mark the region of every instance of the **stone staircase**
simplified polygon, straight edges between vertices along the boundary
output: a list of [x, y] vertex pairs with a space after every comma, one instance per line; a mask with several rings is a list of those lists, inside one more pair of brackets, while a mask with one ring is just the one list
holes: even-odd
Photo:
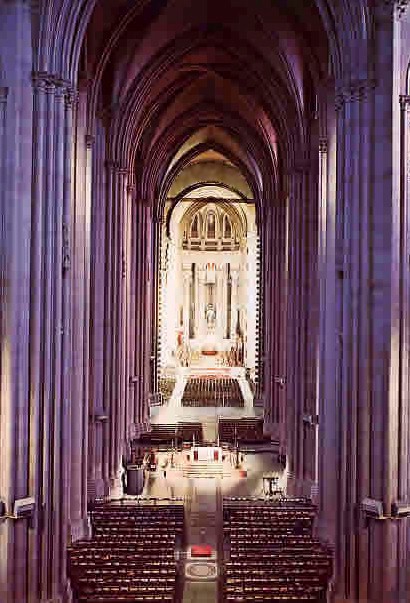
[[184, 477], [193, 478], [201, 478], [220, 477], [227, 476], [230, 474], [225, 466], [225, 472], [224, 469], [224, 464], [221, 462], [209, 462], [205, 461], [203, 462], [200, 461], [183, 466], [184, 467], [183, 473]]

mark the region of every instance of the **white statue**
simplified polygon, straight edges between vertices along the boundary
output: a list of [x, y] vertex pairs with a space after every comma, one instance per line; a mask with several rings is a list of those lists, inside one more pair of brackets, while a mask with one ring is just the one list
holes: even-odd
[[206, 319], [208, 328], [210, 328], [214, 327], [215, 323], [216, 314], [214, 309], [212, 305], [210, 303], [207, 307], [206, 312]]

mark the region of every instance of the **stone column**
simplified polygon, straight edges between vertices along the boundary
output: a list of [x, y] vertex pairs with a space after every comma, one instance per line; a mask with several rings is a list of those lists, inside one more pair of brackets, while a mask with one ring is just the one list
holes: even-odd
[[119, 410], [119, 346], [118, 341], [119, 333], [118, 329], [119, 323], [120, 291], [118, 290], [119, 282], [119, 276], [121, 268], [120, 243], [120, 232], [121, 228], [120, 215], [122, 208], [120, 194], [121, 168], [120, 164], [115, 162], [113, 175], [112, 188], [112, 206], [111, 206], [113, 226], [112, 232], [111, 263], [111, 272], [109, 276], [111, 280], [111, 294], [110, 307], [112, 328], [111, 343], [111, 365], [109, 371], [109, 378], [111, 379], [110, 394], [110, 407], [109, 420], [110, 434], [109, 438], [110, 446], [110, 461], [109, 470], [110, 492], [117, 494], [119, 462], [118, 453]]
[[[66, 547], [68, 538], [71, 446], [70, 407], [71, 403], [70, 378], [71, 364], [69, 255], [70, 251], [69, 235], [71, 188], [72, 124], [73, 94], [62, 80], [44, 73], [31, 73], [31, 60], [18, 61], [23, 47], [13, 51], [11, 41], [3, 31], [2, 37], [12, 55], [6, 64], [15, 66], [18, 78], [10, 81], [11, 102], [1, 124], [7, 134], [7, 162], [1, 161], [1, 169], [7, 168], [7, 178], [2, 175], [3, 189], [1, 209], [3, 229], [2, 273], [6, 278], [2, 299], [2, 336], [8, 356], [6, 365], [2, 359], [2, 417], [7, 419], [8, 426], [2, 433], [2, 441], [11, 458], [0, 460], [9, 484], [0, 484], [2, 493], [12, 489], [7, 511], [13, 513], [12, 503], [19, 498], [32, 496], [36, 502], [32, 529], [28, 529], [28, 520], [23, 520], [0, 526], [0, 538], [10, 536], [10, 541], [5, 548], [12, 556], [1, 559], [0, 570], [7, 569], [8, 578], [4, 581], [0, 578], [2, 601], [13, 602], [42, 600], [59, 601], [66, 593]], [[23, 23], [29, 24], [28, 7], [16, 2], [8, 6], [0, 21], [17, 41], [30, 36], [29, 29], [21, 30]], [[13, 358], [15, 341], [11, 335], [18, 335], [18, 356]], [[17, 370], [18, 388], [12, 385], [12, 369]], [[16, 441], [8, 442], [8, 427], [13, 428]], [[14, 165], [13, 149], [20, 147], [18, 163]], [[9, 317], [7, 303], [13, 300], [13, 314]], [[12, 249], [12, 257], [8, 258], [6, 253]], [[18, 328], [15, 332], [14, 320], [18, 321]], [[12, 420], [6, 415], [12, 409]], [[21, 125], [13, 132], [17, 121]]]
[[149, 304], [147, 307], [148, 312], [151, 317], [149, 338], [150, 344], [150, 354], [144, 358], [149, 362], [146, 369], [148, 372], [148, 396], [150, 391], [155, 391], [158, 385], [158, 335], [160, 323], [159, 306], [158, 302], [159, 298], [160, 285], [159, 258], [161, 251], [161, 234], [163, 225], [162, 218], [157, 213], [152, 214], [151, 208], [148, 201], [144, 201], [147, 212], [146, 218], [147, 232], [149, 244], [147, 248], [146, 261], [146, 273], [150, 280], [147, 284], [145, 295], [145, 302]]
[[[258, 270], [257, 251], [257, 236], [255, 231], [248, 230], [247, 237], [247, 246], [248, 254], [244, 254], [247, 258], [247, 262], [249, 266], [247, 274], [247, 285], [248, 299], [247, 304], [248, 308], [247, 312], [248, 336], [246, 355], [246, 365], [255, 371], [256, 359], [256, 340], [257, 336], [256, 332], [257, 300], [257, 292], [256, 290], [258, 286], [257, 282], [261, 277]], [[266, 295], [263, 301], [265, 306]], [[286, 233], [286, 227], [284, 224], [284, 230]], [[262, 265], [265, 266], [265, 261]]]
[[62, 493], [61, 498], [61, 541], [62, 549], [61, 554], [60, 579], [64, 589], [62, 597], [63, 601], [69, 600], [69, 593], [67, 593], [67, 553], [65, 543], [69, 542], [70, 534], [70, 496], [69, 496], [71, 480], [71, 409], [72, 405], [71, 388], [71, 370], [72, 366], [71, 347], [72, 318], [71, 313], [71, 277], [70, 273], [72, 248], [71, 243], [71, 205], [72, 181], [73, 122], [76, 95], [74, 90], [69, 87], [66, 92], [65, 101], [64, 158], [64, 187], [62, 199], [62, 271], [63, 275], [62, 286], [62, 368], [61, 383], [62, 419], [61, 438], [62, 442], [61, 449], [62, 453], [61, 482]]
[[150, 365], [151, 335], [151, 311], [150, 306], [152, 302], [152, 281], [150, 265], [151, 257], [148, 250], [151, 244], [150, 232], [152, 227], [150, 207], [137, 197], [134, 202], [134, 222], [132, 246], [132, 253], [135, 264], [133, 269], [135, 288], [135, 302], [133, 309], [134, 330], [131, 336], [135, 338], [133, 365], [133, 381], [132, 385], [133, 391], [134, 423], [138, 429], [149, 420], [148, 396], [150, 389]]
[[[32, 54], [32, 45], [21, 42], [32, 39], [30, 5], [20, 2], [11, 2], [0, 5], [0, 53], [2, 61], [3, 83], [8, 89], [2, 89], [0, 105], [1, 149], [1, 176], [0, 211], [1, 224], [0, 260], [1, 264], [0, 329], [2, 344], [0, 362], [0, 430], [1, 436], [0, 459], [0, 493], [7, 506], [7, 511], [12, 513], [14, 500], [35, 494], [29, 481], [30, 453], [29, 449], [32, 406], [30, 397], [29, 334], [30, 292], [30, 259], [32, 204], [32, 121], [33, 99], [31, 76]], [[0, 598], [6, 603], [16, 603], [27, 599], [32, 587], [29, 583], [28, 533], [28, 520], [8, 521], [0, 523]]]
[[134, 223], [135, 187], [133, 183], [128, 183], [127, 187], [126, 208], [126, 240], [125, 247], [126, 267], [125, 300], [125, 307], [126, 315], [124, 339], [125, 343], [124, 355], [125, 369], [125, 404], [126, 408], [125, 415], [125, 435], [127, 443], [135, 436], [136, 428], [134, 421], [134, 407], [133, 384], [134, 371], [133, 368], [133, 359], [135, 352], [135, 274], [135, 263], [133, 249]]
[[107, 160], [105, 165], [106, 171], [105, 216], [105, 243], [104, 247], [105, 251], [104, 261], [105, 265], [104, 280], [104, 337], [103, 360], [104, 367], [103, 382], [103, 398], [102, 405], [103, 415], [108, 418], [101, 425], [103, 447], [102, 454], [102, 467], [103, 481], [108, 491], [110, 484], [112, 461], [111, 453], [112, 431], [112, 424], [114, 411], [112, 407], [112, 398], [113, 376], [111, 372], [114, 323], [112, 303], [113, 293], [113, 284], [112, 277], [114, 257], [114, 244], [113, 240], [114, 220], [114, 194], [116, 174], [116, 166], [113, 161]]
[[138, 430], [138, 409], [136, 404], [137, 376], [135, 363], [137, 344], [136, 333], [137, 329], [136, 312], [136, 307], [138, 302], [137, 293], [137, 268], [136, 245], [137, 219], [137, 212], [135, 192], [135, 185], [129, 185], [128, 190], [128, 197], [130, 209], [130, 227], [129, 276], [128, 315], [128, 356], [129, 366], [128, 370], [129, 374], [128, 381], [128, 400], [129, 432], [130, 438]]
[[175, 288], [175, 281], [172, 276], [172, 270], [170, 261], [171, 253], [170, 249], [171, 245], [171, 241], [166, 234], [166, 229], [164, 225], [161, 225], [161, 247], [160, 270], [160, 287], [158, 304], [159, 306], [159, 326], [157, 336], [158, 345], [160, 357], [160, 366], [163, 367], [166, 363], [169, 357], [169, 351], [172, 345], [172, 336], [173, 330], [171, 327], [172, 321], [171, 319], [174, 296], [170, 291], [170, 282]]
[[264, 226], [264, 230], [262, 234], [263, 242], [262, 248], [264, 253], [263, 269], [264, 289], [264, 327], [265, 335], [264, 358], [264, 373], [263, 392], [265, 416], [265, 428], [268, 433], [272, 432], [273, 425], [272, 406], [273, 385], [274, 379], [272, 362], [273, 356], [273, 350], [275, 334], [272, 319], [274, 308], [274, 293], [273, 280], [274, 276], [273, 265], [273, 260], [276, 248], [273, 233], [273, 208], [271, 204], [267, 205], [263, 222]]
[[148, 402], [151, 389], [151, 384], [154, 379], [156, 383], [156, 369], [155, 365], [151, 363], [151, 359], [147, 351], [151, 349], [151, 357], [154, 357], [155, 341], [155, 332], [153, 328], [155, 312], [156, 311], [155, 284], [154, 278], [157, 271], [154, 267], [155, 265], [155, 250], [157, 249], [158, 241], [159, 222], [155, 220], [151, 205], [146, 201], [143, 206], [143, 214], [144, 218], [143, 223], [144, 228], [143, 235], [143, 241], [145, 242], [143, 271], [142, 275], [143, 281], [143, 293], [142, 318], [144, 331], [143, 344], [143, 348], [141, 352], [143, 370], [142, 393], [141, 406], [143, 423], [149, 419], [149, 409]]
[[89, 435], [89, 452], [88, 499], [91, 500], [97, 496], [102, 496], [108, 494], [108, 483], [104, 481], [103, 460], [105, 443], [103, 441], [103, 425], [106, 414], [104, 406], [104, 344], [105, 340], [104, 307], [105, 303], [104, 286], [106, 275], [106, 268], [105, 264], [106, 256], [106, 185], [105, 162], [105, 141], [106, 133], [103, 124], [97, 119], [93, 163], [92, 221], [91, 262], [91, 316], [90, 355], [92, 359], [90, 370], [89, 384], [90, 408]]
[[204, 338], [206, 333], [205, 308], [205, 271], [201, 266], [201, 269], [198, 268], [198, 272], [199, 300], [198, 312], [199, 318], [199, 331], [198, 336], [201, 341]]
[[107, 440], [110, 444], [109, 465], [110, 490], [117, 493], [120, 488], [120, 470], [121, 456], [125, 439], [125, 374], [124, 323], [123, 319], [124, 305], [125, 262], [124, 249], [124, 220], [127, 180], [127, 171], [114, 162], [108, 166], [109, 174], [109, 184], [107, 202], [107, 207], [111, 223], [107, 237], [110, 241], [107, 251], [109, 255], [107, 259], [109, 270], [107, 270], [107, 311], [110, 316], [111, 333], [107, 345], [107, 358], [110, 362], [108, 372], [111, 383], [106, 383], [106, 395], [109, 408], [107, 426], [109, 433]]
[[[371, 291], [370, 267], [373, 262], [370, 246], [371, 233], [376, 224], [371, 220], [370, 179], [370, 145], [373, 138], [373, 83], [369, 80], [344, 90], [338, 100], [338, 182], [336, 241], [336, 265], [337, 275], [336, 296], [337, 336], [340, 342], [337, 360], [337, 412], [339, 463], [337, 470], [337, 485], [336, 532], [338, 537], [336, 555], [336, 573], [338, 577], [338, 598], [342, 601], [358, 588], [360, 598], [375, 600], [368, 590], [369, 573], [376, 547], [381, 552], [382, 526], [374, 522], [371, 527], [375, 540], [359, 522], [360, 504], [364, 497], [379, 498], [382, 494], [382, 483], [371, 485], [369, 471], [372, 431], [380, 432], [379, 450], [374, 449], [373, 463], [381, 472], [384, 423], [383, 413], [374, 398], [374, 407], [370, 400], [374, 396], [377, 379], [373, 380], [370, 342], [372, 338], [369, 320], [374, 308]], [[379, 316], [376, 324], [381, 326], [385, 319]], [[355, 572], [360, 574], [360, 580], [356, 581]]]
[[[42, 308], [44, 301], [42, 296], [43, 292], [43, 250], [45, 179], [46, 167], [45, 169], [46, 155], [45, 151], [46, 133], [48, 128], [46, 108], [47, 99], [46, 90], [46, 78], [35, 77], [33, 83], [35, 124], [33, 134], [33, 165], [37, 175], [33, 182], [32, 240], [31, 245], [31, 277], [30, 332], [30, 385], [34, 411], [36, 427], [30, 441], [30, 456], [38, 461], [32, 464], [30, 474], [30, 485], [36, 496], [36, 503], [40, 509], [43, 505], [42, 494], [42, 457], [38, 458], [38, 452], [43, 444], [42, 406], [41, 397], [42, 361]], [[42, 536], [40, 527], [37, 522], [30, 547], [30, 551], [33, 556], [33, 582], [41, 582], [41, 569], [42, 551], [39, 545]]]
[[223, 305], [224, 283], [224, 272], [222, 266], [217, 266], [216, 275], [216, 303], [217, 323], [216, 334], [218, 341], [222, 342], [224, 336], [223, 329], [223, 322], [224, 317], [223, 312], [224, 303]]
[[237, 316], [238, 302], [238, 290], [239, 274], [237, 269], [231, 270], [232, 288], [231, 314], [231, 340], [234, 341], [236, 333]]
[[318, 382], [319, 428], [318, 477], [319, 484], [317, 532], [321, 539], [326, 541], [334, 548], [336, 544], [336, 523], [335, 510], [338, 504], [337, 489], [337, 477], [338, 449], [336, 444], [338, 436], [336, 394], [337, 389], [336, 354], [341, 342], [341, 338], [336, 326], [337, 317], [335, 296], [337, 275], [335, 249], [336, 225], [336, 116], [334, 104], [334, 92], [329, 84], [323, 91], [320, 120], [322, 130], [319, 144], [319, 229], [318, 252], [318, 270], [320, 286], [320, 315], [317, 375]]
[[183, 274], [183, 310], [184, 332], [184, 341], [186, 345], [189, 345], [189, 327], [190, 305], [190, 292], [191, 274], [190, 269], [184, 267]]
[[285, 335], [286, 319], [285, 275], [286, 241], [286, 206], [284, 200], [279, 199], [270, 205], [264, 220], [265, 229], [264, 234], [264, 262], [265, 298], [264, 302], [265, 334], [265, 356], [264, 403], [269, 432], [279, 443], [281, 453], [284, 442], [285, 421], [284, 414], [285, 409], [284, 400], [286, 384], [285, 365]]
[[72, 233], [71, 285], [72, 297], [72, 370], [71, 393], [74, 403], [71, 408], [72, 429], [71, 434], [71, 462], [70, 519], [72, 540], [77, 540], [85, 535], [87, 528], [87, 515], [88, 425], [89, 415], [88, 406], [89, 336], [89, 293], [91, 186], [91, 140], [86, 138], [87, 100], [87, 89], [83, 84], [78, 97], [75, 127], [77, 141], [75, 157], [75, 177], [71, 199]]
[[127, 222], [128, 212], [128, 197], [127, 193], [128, 179], [128, 170], [123, 169], [120, 174], [119, 193], [121, 201], [120, 206], [120, 213], [119, 226], [120, 230], [119, 259], [118, 290], [119, 300], [118, 323], [118, 363], [119, 387], [118, 400], [119, 406], [118, 437], [118, 455], [120, 458], [126, 453], [127, 426], [126, 415], [126, 363], [128, 351], [127, 347], [126, 330], [126, 315], [127, 307], [126, 286], [128, 269], [127, 242], [127, 238], [128, 226]]
[[137, 400], [139, 423], [143, 423], [144, 386], [144, 355], [148, 350], [144, 350], [145, 338], [145, 330], [144, 317], [141, 310], [145, 306], [144, 283], [142, 280], [145, 275], [145, 245], [143, 240], [146, 226], [145, 221], [145, 212], [144, 203], [139, 200], [138, 203], [138, 247], [138, 274], [137, 274], [139, 306], [136, 308], [137, 312], [138, 327], [137, 334], [137, 359], [139, 383]]
[[305, 214], [308, 203], [306, 196], [307, 182], [309, 171], [309, 165], [301, 162], [295, 166], [289, 182], [290, 186], [288, 222], [288, 289], [287, 322], [286, 392], [287, 396], [287, 442], [286, 449], [288, 461], [288, 489], [290, 493], [300, 494], [302, 488], [303, 472], [303, 453], [304, 429], [303, 418], [304, 390], [306, 383], [304, 370], [306, 327], [306, 305], [308, 301], [306, 297], [305, 266], [306, 258], [305, 253], [306, 237]]
[[[392, 504], [405, 496], [408, 501], [408, 379], [403, 391], [402, 376], [408, 368], [407, 326], [408, 308], [408, 213], [405, 181], [408, 175], [407, 150], [403, 148], [403, 124], [396, 84], [395, 39], [396, 24], [391, 3], [378, 3], [375, 13], [375, 34], [372, 53], [375, 71], [366, 79], [353, 78], [349, 85], [341, 85], [338, 100], [338, 162], [336, 244], [336, 297], [337, 336], [340, 342], [336, 363], [336, 424], [337, 472], [331, 486], [336, 482], [334, 521], [336, 525], [335, 601], [356, 600], [385, 603], [405, 601], [408, 595], [408, 527], [404, 519], [391, 519]], [[369, 497], [382, 505], [384, 519], [363, 519], [362, 501]], [[330, 470], [325, 463], [323, 471]]]
[[[402, 133], [400, 140], [396, 139], [395, 149], [400, 149], [400, 168], [397, 173], [401, 184], [398, 188], [399, 192], [399, 199], [400, 233], [397, 238], [396, 255], [396, 261], [392, 263], [398, 267], [396, 274], [396, 289], [399, 300], [398, 315], [396, 315], [395, 332], [400, 332], [400, 339], [394, 339], [396, 352], [395, 389], [399, 400], [397, 422], [398, 442], [397, 476], [395, 496], [401, 501], [408, 501], [410, 497], [410, 268], [410, 113], [410, 95], [403, 95], [400, 99], [400, 129]], [[410, 558], [410, 540], [408, 528], [408, 522], [401, 520], [398, 532], [399, 541], [397, 554], [398, 566], [397, 587], [401, 597], [410, 591], [410, 579], [404, 568], [409, 568]], [[396, 150], [395, 156], [399, 155]], [[394, 438], [392, 443], [394, 447]]]
[[228, 276], [228, 271], [227, 264], [226, 262], [222, 264], [223, 285], [222, 296], [222, 306], [221, 310], [222, 314], [222, 336], [223, 340], [226, 340], [227, 328], [227, 298]]
[[49, 508], [54, 510], [51, 516], [49, 526], [50, 532], [53, 536], [51, 548], [52, 554], [52, 561], [49, 567], [52, 585], [48, 596], [57, 601], [61, 594], [61, 581], [65, 573], [61, 565], [66, 563], [66, 556], [65, 551], [66, 541], [62, 540], [63, 528], [63, 508], [62, 501], [66, 495], [66, 487], [59, 478], [63, 469], [61, 452], [63, 431], [64, 411], [62, 396], [62, 375], [67, 358], [62, 358], [64, 332], [63, 327], [63, 277], [64, 273], [63, 262], [64, 253], [63, 244], [64, 207], [62, 200], [64, 193], [65, 165], [65, 89], [58, 85], [54, 94], [54, 106], [55, 110], [54, 121], [55, 136], [53, 165], [54, 193], [53, 203], [54, 207], [53, 215], [54, 245], [52, 275], [53, 281], [53, 310], [51, 371], [52, 375], [51, 399], [52, 405], [50, 416], [51, 447], [52, 461], [50, 465], [53, 477], [50, 487], [50, 499]]
[[286, 361], [286, 264], [287, 242], [286, 222], [287, 210], [287, 199], [279, 199], [276, 209], [276, 231], [277, 235], [276, 274], [275, 290], [277, 291], [277, 300], [275, 305], [277, 333], [275, 350], [275, 385], [273, 399], [273, 417], [275, 426], [275, 434], [278, 438], [281, 452], [285, 452], [284, 441], [285, 443], [286, 421], [286, 390], [287, 384]]
[[[256, 271], [256, 303], [255, 322], [256, 326], [255, 349], [255, 381], [256, 385], [254, 399], [255, 405], [259, 405], [262, 397], [263, 379], [263, 367], [264, 345], [264, 331], [263, 327], [264, 321], [264, 308], [263, 304], [264, 294], [264, 282], [262, 276], [264, 270], [263, 265], [264, 260], [261, 251], [261, 237], [258, 233], [255, 238], [255, 249]], [[259, 232], [262, 232], [262, 226], [259, 221], [257, 225]]]

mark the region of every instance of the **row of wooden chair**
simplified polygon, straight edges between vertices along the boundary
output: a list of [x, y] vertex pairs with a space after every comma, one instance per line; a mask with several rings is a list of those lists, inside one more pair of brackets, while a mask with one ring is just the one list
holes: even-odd
[[227, 559], [224, 565], [224, 598], [226, 603], [275, 602], [297, 602], [309, 601], [317, 603], [325, 601], [329, 581], [332, 574], [332, 557], [330, 551], [312, 536], [313, 521], [315, 513], [315, 507], [305, 499], [262, 502], [242, 499], [237, 501], [224, 500], [223, 514], [224, 518], [224, 540], [227, 547]]
[[95, 503], [90, 513], [92, 529], [92, 539], [74, 543], [69, 549], [68, 562], [68, 570], [76, 602], [81, 603], [153, 603], [157, 602], [176, 603], [177, 568], [176, 557], [177, 542], [182, 543], [184, 512], [182, 504], [173, 504], [157, 506], [115, 502], [115, 503]]
[[202, 424], [199, 422], [190, 422], [184, 421], [177, 424], [155, 424], [151, 426], [151, 431], [142, 433], [137, 443], [142, 446], [147, 445], [170, 445], [180, 443], [183, 441], [192, 442], [193, 438], [197, 442], [203, 442], [203, 433]]
[[244, 406], [244, 400], [239, 383], [237, 379], [222, 377], [224, 378], [196, 377], [189, 379], [185, 387], [182, 398], [181, 405], [187, 407], [236, 407], [240, 408]]
[[263, 419], [258, 417], [246, 417], [244, 418], [235, 419], [225, 418], [219, 418], [218, 427], [219, 438], [221, 442], [225, 442], [234, 443], [238, 442], [247, 443], [263, 443], [270, 438], [264, 436], [263, 429]]

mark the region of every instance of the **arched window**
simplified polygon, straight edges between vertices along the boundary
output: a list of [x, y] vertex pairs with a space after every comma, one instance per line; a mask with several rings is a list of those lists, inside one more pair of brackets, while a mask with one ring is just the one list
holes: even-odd
[[199, 238], [198, 216], [199, 215], [195, 215], [191, 225], [191, 237], [194, 238]]
[[216, 217], [214, 212], [209, 212], [207, 215], [207, 238], [210, 239], [215, 239], [216, 237]]
[[229, 239], [232, 237], [232, 229], [230, 220], [228, 216], [225, 216], [224, 229], [224, 238]]

